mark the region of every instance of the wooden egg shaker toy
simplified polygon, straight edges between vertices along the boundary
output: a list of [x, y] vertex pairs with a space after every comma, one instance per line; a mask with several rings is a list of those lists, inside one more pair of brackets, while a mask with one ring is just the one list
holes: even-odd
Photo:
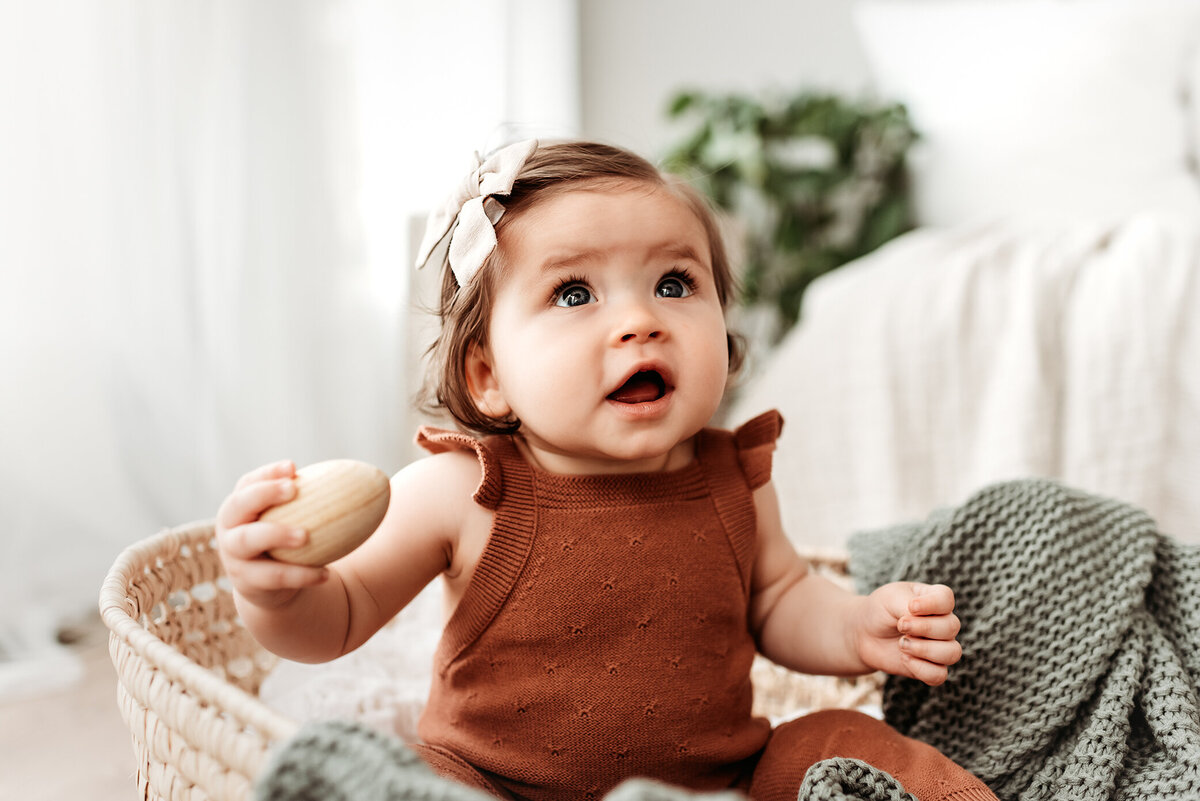
[[312, 566], [326, 565], [353, 551], [373, 533], [385, 516], [390, 501], [390, 483], [388, 477], [373, 465], [349, 459], [337, 459], [311, 464], [296, 471], [296, 495], [292, 500], [272, 507], [260, 515], [260, 520], [303, 528], [308, 532], [308, 543], [294, 548], [279, 548], [269, 551], [270, 556], [281, 561]]

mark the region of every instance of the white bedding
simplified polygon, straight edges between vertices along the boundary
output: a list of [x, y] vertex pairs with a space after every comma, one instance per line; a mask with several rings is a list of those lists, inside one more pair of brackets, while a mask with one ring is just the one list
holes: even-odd
[[956, 503], [984, 483], [1017, 476], [1047, 476], [1139, 504], [1154, 514], [1165, 533], [1200, 543], [1200, 220], [1145, 213], [1120, 222], [1033, 227], [1004, 223], [915, 231], [816, 282], [807, 295], [801, 321], [731, 408], [730, 420], [740, 421], [768, 408], [780, 408], [786, 421], [773, 471], [790, 537], [806, 546], [841, 547], [852, 531], [921, 517], [937, 506]]

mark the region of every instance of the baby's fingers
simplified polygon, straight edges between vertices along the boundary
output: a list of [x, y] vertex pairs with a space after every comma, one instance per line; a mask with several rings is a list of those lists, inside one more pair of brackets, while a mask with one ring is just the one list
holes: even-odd
[[321, 567], [311, 567], [280, 562], [269, 559], [258, 559], [242, 563], [239, 567], [235, 583], [248, 587], [252, 587], [260, 591], [272, 591], [303, 588], [322, 583], [328, 577], [328, 569]]
[[962, 649], [958, 642], [953, 640], [932, 640], [905, 636], [900, 639], [900, 649], [903, 654], [937, 664], [944, 665], [956, 664], [961, 659]]
[[960, 631], [961, 623], [955, 614], [932, 616], [917, 616], [909, 615], [902, 618], [898, 621], [897, 627], [900, 633], [933, 640], [953, 640]]
[[266, 509], [293, 499], [296, 494], [295, 481], [291, 477], [252, 483], [234, 491], [222, 504], [217, 515], [217, 526], [222, 529], [230, 529], [255, 520]]
[[283, 460], [259, 467], [243, 475], [236, 483], [235, 490], [239, 490], [253, 483], [282, 478], [291, 478], [295, 476], [295, 464], [290, 460]]
[[275, 548], [293, 548], [303, 546], [308, 540], [307, 533], [301, 529], [292, 528], [274, 523], [256, 522], [238, 526], [219, 532], [220, 546], [225, 554], [238, 560], [252, 560]]
[[950, 587], [942, 584], [931, 585], [919, 583], [913, 583], [914, 596], [908, 603], [908, 613], [915, 615], [946, 615], [952, 612], [955, 606], [955, 599], [954, 594]]
[[[905, 636], [899, 640], [901, 655], [915, 677], [927, 683], [934, 683], [929, 679], [936, 679], [939, 673], [941, 677], [935, 682], [939, 684], [945, 680], [945, 667], [956, 663], [961, 659], [962, 653], [961, 647], [955, 640], [929, 640]], [[941, 670], [931, 670], [930, 666]]]

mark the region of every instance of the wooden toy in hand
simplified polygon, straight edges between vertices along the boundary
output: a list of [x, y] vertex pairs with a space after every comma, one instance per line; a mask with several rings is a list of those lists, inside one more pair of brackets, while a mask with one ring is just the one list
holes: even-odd
[[271, 557], [281, 561], [312, 566], [326, 565], [353, 551], [373, 533], [385, 516], [390, 498], [390, 482], [384, 473], [372, 465], [348, 459], [338, 459], [316, 463], [297, 470], [295, 481], [297, 492], [292, 500], [269, 509], [260, 515], [260, 520], [306, 529], [309, 536], [307, 544], [294, 548], [278, 548], [268, 552]]

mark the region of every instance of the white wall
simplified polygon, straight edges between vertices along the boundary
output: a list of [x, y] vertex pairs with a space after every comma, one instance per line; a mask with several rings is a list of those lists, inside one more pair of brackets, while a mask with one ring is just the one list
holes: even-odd
[[669, 98], [680, 88], [697, 87], [709, 90], [778, 91], [789, 94], [801, 88], [831, 89], [853, 94], [866, 91], [868, 79], [867, 66], [852, 25], [850, 0], [635, 0], [580, 0], [583, 118], [583, 135], [629, 147], [651, 158], [659, 156], [680, 134], [665, 116]]

